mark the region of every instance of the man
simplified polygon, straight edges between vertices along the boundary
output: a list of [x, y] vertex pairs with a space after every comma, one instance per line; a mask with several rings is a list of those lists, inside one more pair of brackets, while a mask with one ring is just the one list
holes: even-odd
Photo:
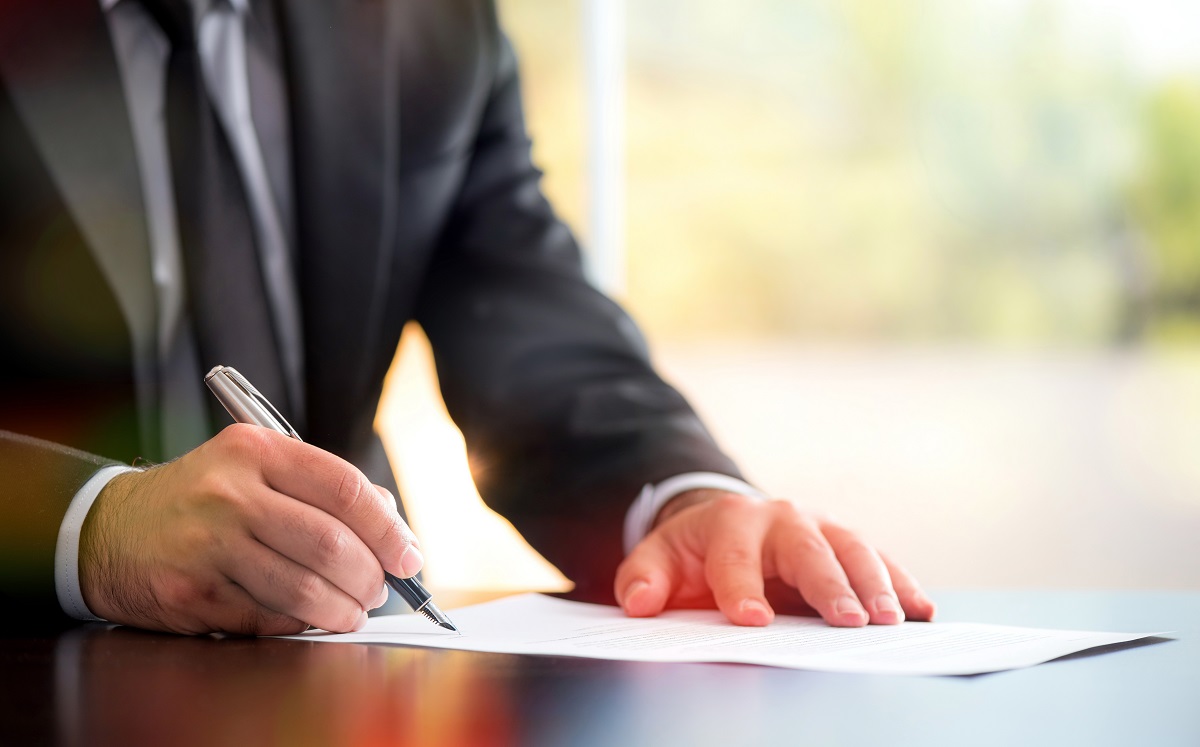
[[[432, 341], [447, 407], [467, 438], [482, 495], [591, 598], [615, 599], [631, 616], [655, 615], [666, 606], [716, 605], [737, 625], [767, 625], [777, 604], [805, 603], [835, 626], [930, 618], [934, 607], [907, 573], [833, 521], [755, 494], [713, 442], [683, 399], [655, 375], [633, 322], [583, 280], [577, 245], [543, 199], [522, 120], [516, 65], [491, 4], [482, 0], [276, 0], [7, 0], [0, 9], [0, 335], [6, 361], [0, 376], [0, 591], [34, 619], [91, 618], [178, 632], [288, 633], [312, 626], [352, 631], [385, 599], [382, 571], [411, 577], [424, 560], [391, 495], [392, 479], [372, 423], [383, 378], [404, 323], [420, 321]], [[249, 426], [228, 426], [201, 388], [202, 373], [217, 363], [236, 366], [286, 412], [308, 443]]]

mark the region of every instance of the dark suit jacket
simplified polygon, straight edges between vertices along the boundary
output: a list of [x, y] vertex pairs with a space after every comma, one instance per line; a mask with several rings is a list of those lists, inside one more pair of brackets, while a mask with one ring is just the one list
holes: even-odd
[[[298, 286], [304, 311], [307, 440], [353, 461], [379, 483], [392, 481], [372, 423], [385, 373], [405, 322], [419, 320], [434, 345], [441, 385], [450, 413], [465, 433], [482, 496], [592, 597], [609, 598], [613, 570], [621, 555], [619, 526], [625, 510], [642, 485], [688, 470], [736, 473], [680, 395], [653, 373], [641, 338], [628, 316], [584, 281], [577, 244], [543, 198], [523, 122], [515, 60], [488, 1], [470, 0], [278, 0], [289, 99], [298, 241]], [[0, 352], [0, 530], [0, 594], [48, 617], [59, 615], [53, 589], [53, 554], [58, 527], [69, 500], [100, 464], [145, 456], [154, 440], [153, 300], [146, 228], [133, 142], [111, 42], [97, 0], [4, 0], [0, 5]]]

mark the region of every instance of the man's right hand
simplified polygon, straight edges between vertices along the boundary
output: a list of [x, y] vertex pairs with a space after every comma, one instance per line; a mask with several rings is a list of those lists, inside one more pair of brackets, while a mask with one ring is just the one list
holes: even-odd
[[214, 438], [171, 463], [114, 478], [98, 496], [82, 528], [79, 567], [81, 589], [89, 609], [106, 620], [144, 628], [186, 633], [293, 634], [312, 626], [339, 632], [358, 630], [366, 621], [366, 611], [380, 606], [387, 597], [382, 570], [410, 578], [424, 563], [416, 538], [400, 516], [393, 498], [345, 461], [325, 451], [262, 427], [232, 424]]

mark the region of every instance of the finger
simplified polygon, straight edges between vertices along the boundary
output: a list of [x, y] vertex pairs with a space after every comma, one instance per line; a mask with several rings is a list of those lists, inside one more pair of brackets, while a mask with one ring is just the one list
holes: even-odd
[[936, 605], [925, 593], [917, 581], [906, 569], [895, 563], [884, 553], [879, 554], [888, 571], [894, 588], [904, 611], [908, 619], [918, 621], [932, 621], [936, 613]]
[[628, 616], [635, 617], [652, 617], [661, 613], [677, 584], [676, 566], [668, 545], [658, 534], [652, 534], [636, 546], [618, 568], [614, 584], [614, 595]]
[[362, 540], [343, 523], [325, 512], [264, 487], [249, 503], [251, 507], [248, 522], [250, 531], [259, 542], [329, 581], [365, 608], [374, 601], [383, 585], [383, 572], [378, 560]]
[[[373, 486], [382, 497], [386, 506], [395, 509], [399, 512], [399, 505], [395, 497], [389, 489], [379, 484], [373, 484]], [[420, 543], [419, 538], [413, 536], [413, 546], [420, 548]]]
[[305, 631], [311, 626], [307, 623], [261, 605], [243, 589], [231, 581], [227, 581], [213, 604], [208, 607], [203, 616], [205, 630], [241, 635], [294, 635]]
[[217, 632], [245, 635], [284, 635], [302, 632], [309, 627], [307, 623], [263, 606], [227, 576], [213, 569], [213, 573], [181, 575], [165, 573], [154, 593], [157, 612], [152, 619], [137, 621], [137, 626], [186, 634], [201, 634]]
[[366, 621], [366, 613], [362, 605], [324, 578], [256, 541], [251, 540], [241, 547], [221, 568], [228, 578], [238, 584], [257, 602], [263, 606], [316, 627], [335, 632], [348, 632], [362, 628]]
[[705, 575], [719, 609], [736, 625], [761, 626], [771, 623], [774, 614], [764, 595], [762, 562], [763, 544], [769, 518], [759, 502], [733, 495], [730, 499], [720, 498], [721, 505], [711, 515], [721, 531], [712, 533], [705, 554]]
[[822, 531], [832, 548], [860, 602], [869, 614], [870, 622], [874, 624], [898, 624], [904, 620], [904, 613], [893, 587], [891, 578], [885, 565], [875, 549], [861, 540], [856, 534], [835, 524], [826, 523], [822, 527]]
[[266, 483], [279, 492], [304, 502], [337, 518], [359, 537], [379, 560], [383, 568], [401, 577], [410, 577], [420, 570], [423, 560], [413, 534], [398, 512], [394, 500], [381, 494], [359, 470], [341, 458], [318, 448], [265, 429], [255, 428], [256, 432], [240, 438], [261, 441], [250, 446], [257, 449], [262, 476]]
[[798, 514], [778, 521], [768, 541], [768, 551], [774, 558], [781, 578], [799, 591], [804, 600], [830, 625], [842, 627], [857, 627], [867, 624], [869, 616], [860, 603], [835, 553], [815, 522]]
[[[424, 559], [420, 547], [420, 540], [408, 527], [406, 523], [402, 520], [404, 536], [402, 539], [408, 544], [401, 557], [400, 561], [402, 572], [398, 575], [403, 578], [412, 577], [422, 570]], [[398, 512], [398, 504], [392, 493], [386, 488], [377, 484], [372, 485], [383, 498], [385, 506]]]

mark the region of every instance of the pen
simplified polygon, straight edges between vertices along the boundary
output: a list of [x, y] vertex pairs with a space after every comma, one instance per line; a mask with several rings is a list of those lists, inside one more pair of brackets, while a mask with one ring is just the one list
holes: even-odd
[[[205, 377], [206, 384], [235, 421], [266, 427], [301, 441], [300, 436], [274, 406], [234, 368], [220, 365], [213, 368]], [[399, 578], [384, 570], [384, 577], [387, 584], [398, 593], [413, 610], [420, 613], [434, 623], [449, 630], [457, 631], [457, 627], [449, 619], [433, 602], [430, 592], [415, 578]]]

